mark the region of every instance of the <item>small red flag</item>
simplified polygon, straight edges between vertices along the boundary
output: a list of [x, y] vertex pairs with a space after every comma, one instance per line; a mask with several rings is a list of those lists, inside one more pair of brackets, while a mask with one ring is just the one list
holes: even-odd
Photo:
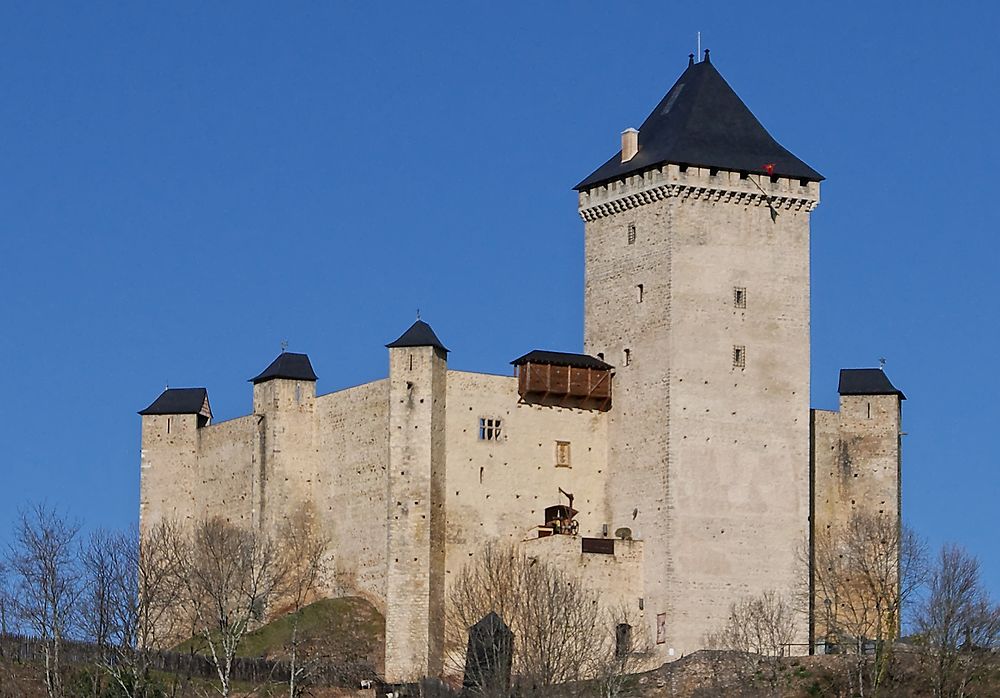
[[763, 166], [763, 168], [768, 175], [773, 175], [774, 173], [775, 164], [773, 163], [768, 163]]

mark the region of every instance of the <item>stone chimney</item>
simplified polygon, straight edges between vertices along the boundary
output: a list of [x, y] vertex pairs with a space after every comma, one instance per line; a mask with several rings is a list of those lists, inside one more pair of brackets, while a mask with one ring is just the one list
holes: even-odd
[[622, 132], [622, 162], [628, 162], [638, 153], [638, 138], [639, 132], [634, 128], [629, 128]]

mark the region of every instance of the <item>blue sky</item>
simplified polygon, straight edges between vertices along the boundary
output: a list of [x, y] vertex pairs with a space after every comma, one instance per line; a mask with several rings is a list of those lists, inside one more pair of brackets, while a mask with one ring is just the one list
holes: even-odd
[[5, 3], [0, 8], [0, 372], [4, 484], [0, 489], [0, 542], [21, 503], [46, 498], [94, 525], [125, 526], [136, 517], [139, 467], [139, 410], [165, 386], [207, 385], [218, 420], [250, 411], [250, 378], [275, 358], [282, 340], [312, 356], [321, 393], [382, 377], [388, 361], [383, 346], [410, 325], [418, 307], [450, 349], [454, 368], [507, 374], [511, 359], [535, 347], [578, 351], [582, 342], [582, 229], [571, 187], [616, 151], [620, 130], [638, 125], [684, 69], [699, 30], [715, 64], [777, 140], [828, 177], [812, 223], [812, 400], [815, 407], [835, 407], [838, 368], [886, 364], [887, 374], [905, 393], [904, 517], [934, 544], [956, 540], [981, 557], [989, 585], [1000, 596], [1000, 566], [995, 541], [997, 392], [998, 218], [995, 164], [1000, 159], [998, 9], [993, 3], [762, 3], [587, 2], [507, 3]]

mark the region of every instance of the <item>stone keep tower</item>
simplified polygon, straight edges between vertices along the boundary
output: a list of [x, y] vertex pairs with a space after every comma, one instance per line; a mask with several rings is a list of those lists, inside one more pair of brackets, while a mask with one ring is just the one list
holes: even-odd
[[[639, 129], [622, 133], [622, 150], [576, 187], [585, 228], [585, 351], [616, 365], [615, 395], [609, 423], [607, 492], [612, 531], [627, 526], [634, 537], [646, 540], [643, 606], [659, 661], [701, 648], [706, 634], [724, 623], [730, 602], [771, 589], [790, 596], [803, 578], [796, 552], [807, 542], [809, 507], [809, 217], [818, 202], [820, 175], [772, 138], [709, 61], [708, 50], [703, 61], [689, 66]], [[798, 642], [807, 643], [807, 626], [803, 621]]]

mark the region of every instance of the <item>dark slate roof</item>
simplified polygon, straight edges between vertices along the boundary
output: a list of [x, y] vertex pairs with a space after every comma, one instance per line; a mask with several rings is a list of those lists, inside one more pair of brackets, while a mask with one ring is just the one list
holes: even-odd
[[901, 391], [894, 387], [881, 368], [862, 368], [860, 369], [841, 369], [838, 391], [840, 395], [898, 395], [901, 400], [906, 400], [905, 396]]
[[517, 366], [527, 363], [534, 363], [597, 369], [604, 370], [612, 369], [612, 366], [594, 357], [584, 354], [579, 354], [538, 350], [534, 350], [510, 362]]
[[207, 398], [207, 388], [168, 388], [151, 404], [137, 414], [144, 415], [167, 415], [190, 414], [201, 414]]
[[273, 379], [282, 379], [312, 381], [316, 381], [317, 377], [306, 354], [283, 352], [261, 373], [249, 381], [256, 384]]
[[421, 347], [428, 346], [437, 348], [445, 352], [449, 351], [441, 342], [428, 323], [418, 320], [395, 341], [385, 346], [389, 348]]
[[692, 63], [639, 128], [638, 153], [626, 163], [621, 163], [621, 151], [577, 185], [575, 189], [582, 190], [668, 163], [692, 165], [764, 174], [766, 165], [774, 164], [773, 175], [815, 181], [825, 178], [775, 141], [710, 62], [706, 59], [699, 63]]

